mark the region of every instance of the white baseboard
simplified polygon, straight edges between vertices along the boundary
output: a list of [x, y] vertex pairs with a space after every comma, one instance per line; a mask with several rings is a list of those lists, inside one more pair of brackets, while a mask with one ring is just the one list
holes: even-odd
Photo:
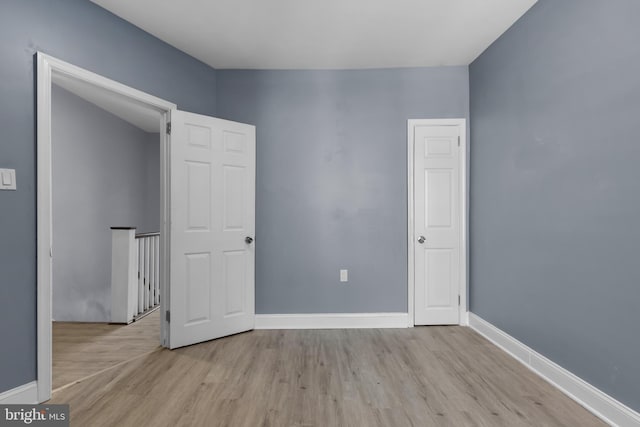
[[408, 313], [331, 313], [329, 314], [257, 314], [255, 317], [255, 329], [340, 329], [363, 328], [406, 328], [408, 325]]
[[37, 381], [32, 381], [32, 382], [25, 384], [4, 392], [0, 394], [0, 404], [6, 405], [7, 404], [38, 404]]
[[604, 421], [614, 426], [629, 427], [640, 427], [640, 414], [555, 363], [517, 340], [498, 328], [473, 313], [469, 313], [469, 323], [470, 327], [505, 351], [541, 377]]

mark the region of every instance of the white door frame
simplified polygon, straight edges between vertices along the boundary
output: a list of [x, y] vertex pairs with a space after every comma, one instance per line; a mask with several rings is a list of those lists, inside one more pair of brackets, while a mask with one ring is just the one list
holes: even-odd
[[161, 114], [161, 122], [159, 130], [161, 142], [161, 218], [160, 257], [162, 268], [160, 274], [161, 298], [161, 343], [166, 346], [167, 328], [164, 315], [166, 308], [166, 280], [168, 269], [167, 257], [168, 251], [167, 228], [169, 216], [168, 155], [169, 139], [164, 131], [171, 111], [176, 105], [45, 54], [38, 52], [37, 57], [37, 382], [37, 394], [39, 403], [50, 399], [52, 390], [52, 316], [52, 273], [51, 269], [52, 251], [52, 220], [51, 109], [52, 78], [58, 74], [91, 85], [97, 89], [109, 91], [133, 103], [140, 104], [155, 110]]
[[468, 222], [467, 199], [467, 168], [468, 160], [466, 119], [461, 118], [457, 119], [408, 119], [408, 143], [407, 147], [408, 159], [407, 169], [408, 189], [408, 327], [415, 326], [414, 302], [415, 288], [415, 257], [414, 246], [415, 233], [414, 200], [415, 196], [414, 175], [414, 147], [415, 127], [420, 126], [458, 126], [460, 131], [460, 207], [461, 211], [460, 220], [460, 253], [461, 257], [460, 268], [460, 288], [459, 325], [468, 325], [467, 289], [468, 291], [467, 274], [468, 255], [467, 246], [467, 226]]

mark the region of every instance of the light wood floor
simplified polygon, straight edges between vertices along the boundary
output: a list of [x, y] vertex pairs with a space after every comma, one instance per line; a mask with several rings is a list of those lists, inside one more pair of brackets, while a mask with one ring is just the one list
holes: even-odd
[[492, 426], [601, 426], [605, 424], [470, 329], [461, 327], [418, 327], [409, 329], [254, 331], [172, 351], [161, 349], [54, 393], [51, 403], [70, 403], [72, 426], [353, 426]]
[[52, 384], [54, 390], [138, 356], [150, 352], [159, 347], [160, 339], [160, 318], [159, 309], [140, 320], [128, 325], [114, 325], [103, 323], [53, 322], [52, 329], [53, 342], [52, 361]]

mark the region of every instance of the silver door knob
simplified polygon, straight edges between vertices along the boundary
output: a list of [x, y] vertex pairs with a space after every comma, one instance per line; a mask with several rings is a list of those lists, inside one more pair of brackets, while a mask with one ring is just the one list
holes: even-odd
[[245, 238], [245, 242], [246, 244], [250, 244], [255, 240], [252, 237], [248, 236], [246, 237]]
[[418, 238], [418, 242], [421, 244], [423, 244], [426, 240], [427, 239], [423, 236], [421, 236]]

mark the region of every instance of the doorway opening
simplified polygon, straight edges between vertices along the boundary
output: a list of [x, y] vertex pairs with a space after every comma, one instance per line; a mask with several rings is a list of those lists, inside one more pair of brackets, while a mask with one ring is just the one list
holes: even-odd
[[[50, 399], [52, 389], [115, 365], [127, 355], [122, 353], [108, 361], [69, 370], [74, 364], [71, 357], [61, 366], [54, 385], [52, 377], [52, 320], [71, 321], [56, 325], [56, 335], [69, 354], [73, 353], [72, 341], [78, 343], [78, 337], [94, 334], [108, 347], [110, 337], [125, 342], [129, 334], [138, 335], [143, 328], [149, 337], [138, 341], [140, 347], [166, 345], [167, 326], [164, 320], [167, 264], [164, 260], [167, 247], [167, 234], [163, 225], [167, 216], [167, 123], [171, 111], [176, 105], [44, 54], [37, 53], [37, 259], [38, 292], [37, 349], [37, 389], [39, 402]], [[84, 115], [101, 110], [109, 116], [109, 135], [100, 134], [99, 124], [91, 130]], [[99, 354], [105, 349], [94, 345], [80, 349], [84, 361], [92, 360], [92, 353]], [[146, 150], [152, 141], [122, 141], [123, 134], [140, 135], [140, 139], [153, 139], [153, 150]], [[75, 114], [65, 114], [58, 101], [83, 109]], [[89, 139], [101, 138], [100, 151], [87, 151]], [[94, 289], [87, 289], [87, 276], [94, 276]], [[113, 293], [112, 277], [124, 287]], [[81, 128], [86, 134], [63, 135]], [[122, 239], [122, 229], [127, 229], [131, 239]], [[121, 135], [113, 128], [121, 123], [123, 131]], [[153, 184], [154, 190], [143, 196], [149, 184]], [[139, 321], [124, 327], [108, 323], [128, 323]], [[112, 252], [131, 256], [112, 257]], [[129, 266], [119, 258], [130, 258]], [[138, 166], [131, 157], [121, 156], [138, 156]], [[142, 286], [137, 286], [140, 270]], [[75, 139], [78, 144], [66, 144]], [[134, 227], [139, 227], [138, 239]], [[148, 163], [142, 168], [141, 159]]]
[[160, 345], [159, 239], [160, 235], [160, 115], [148, 116], [132, 112], [125, 115], [121, 109], [104, 102], [104, 93], [79, 86], [68, 79], [54, 79], [52, 94], [51, 152], [52, 156], [52, 308], [52, 387], [53, 391], [126, 361], [157, 349]]

